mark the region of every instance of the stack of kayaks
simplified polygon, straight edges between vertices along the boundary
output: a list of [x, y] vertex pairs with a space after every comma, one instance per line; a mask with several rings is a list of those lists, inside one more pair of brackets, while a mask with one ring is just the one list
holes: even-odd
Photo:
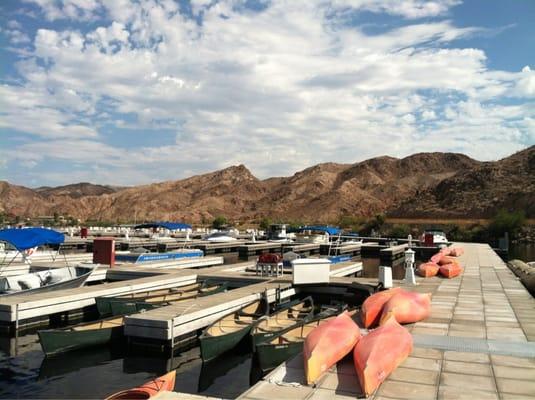
[[142, 309], [148, 309], [178, 301], [192, 299], [222, 292], [227, 290], [227, 283], [217, 284], [207, 281], [179, 287], [162, 289], [135, 293], [114, 297], [98, 297], [95, 299], [98, 311], [101, 317], [106, 317], [114, 315], [119, 315], [133, 313]]
[[[360, 329], [347, 312], [343, 313], [336, 317], [320, 323], [305, 335], [303, 350], [305, 377], [308, 384], [317, 382], [325, 371], [330, 368], [352, 351], [355, 369], [363, 393], [366, 397], [375, 392], [379, 386], [409, 355], [413, 348], [412, 336], [400, 323], [410, 323], [422, 320], [430, 314], [430, 294], [425, 294], [410, 292], [400, 288], [396, 288], [373, 294], [364, 302], [361, 311], [361, 319], [365, 327], [372, 328], [379, 324], [376, 329], [370, 329], [367, 335], [361, 336]], [[281, 343], [288, 344], [287, 340], [281, 339]]]
[[449, 278], [453, 278], [461, 274], [463, 270], [456, 257], [460, 256], [465, 253], [462, 247], [445, 247], [438, 252], [437, 254], [433, 255], [429, 261], [420, 265], [417, 270], [419, 275], [426, 278], [435, 276], [439, 273], [444, 277]]
[[176, 376], [176, 372], [174, 369], [173, 371], [146, 383], [139, 387], [118, 392], [106, 398], [105, 400], [120, 400], [149, 399], [164, 391], [173, 391], [174, 389]]

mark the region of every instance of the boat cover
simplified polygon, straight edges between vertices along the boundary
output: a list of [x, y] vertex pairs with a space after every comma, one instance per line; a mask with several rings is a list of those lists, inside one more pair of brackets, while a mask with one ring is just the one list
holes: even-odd
[[171, 222], [152, 222], [150, 223], [145, 223], [138, 225], [135, 226], [134, 229], [153, 228], [164, 228], [172, 231], [173, 230], [178, 230], [191, 229], [192, 227], [191, 225], [183, 223]]
[[318, 231], [327, 233], [330, 235], [336, 235], [340, 233], [341, 231], [340, 229], [335, 227], [325, 226], [313, 225], [315, 226], [304, 226], [299, 228], [294, 231], [298, 232], [307, 231], [307, 230], [314, 231]]
[[64, 242], [65, 238], [63, 234], [52, 229], [38, 228], [23, 228], [21, 229], [12, 228], [0, 230], [0, 241], [4, 241], [14, 246], [17, 250], [21, 251], [45, 244], [60, 244]]

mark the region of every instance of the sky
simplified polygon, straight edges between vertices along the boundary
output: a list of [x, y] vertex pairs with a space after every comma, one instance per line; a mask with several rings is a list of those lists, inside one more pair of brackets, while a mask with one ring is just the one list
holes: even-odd
[[535, 143], [535, 1], [527, 0], [179, 0], [3, 0], [0, 4], [0, 179], [25, 186], [58, 185], [83, 181], [115, 185], [135, 185], [183, 178], [243, 163], [258, 177], [285, 176], [320, 162], [352, 163], [380, 155], [402, 157], [418, 152], [442, 151], [461, 152], [480, 160], [498, 160]]

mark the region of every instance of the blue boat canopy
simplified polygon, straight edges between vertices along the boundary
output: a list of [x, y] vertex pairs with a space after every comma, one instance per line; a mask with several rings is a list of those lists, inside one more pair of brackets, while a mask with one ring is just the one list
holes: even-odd
[[9, 243], [14, 246], [17, 250], [21, 251], [45, 244], [60, 244], [64, 242], [65, 238], [63, 234], [52, 229], [38, 228], [25, 228], [19, 229], [12, 228], [0, 230], [0, 240]]
[[327, 233], [330, 235], [336, 235], [340, 233], [341, 231], [339, 228], [327, 226], [313, 225], [315, 226], [304, 226], [296, 229], [297, 232], [308, 231], [306, 230], [315, 231], [319, 231]]
[[183, 223], [171, 222], [153, 222], [149, 223], [145, 223], [138, 225], [135, 226], [134, 229], [153, 228], [164, 228], [170, 230], [178, 230], [191, 229], [192, 227], [191, 225]]

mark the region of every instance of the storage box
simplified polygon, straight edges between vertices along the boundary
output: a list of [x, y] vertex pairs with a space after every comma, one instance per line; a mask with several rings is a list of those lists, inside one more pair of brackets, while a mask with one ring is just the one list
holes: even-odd
[[300, 259], [292, 260], [291, 262], [293, 273], [293, 284], [296, 285], [310, 284], [325, 283], [329, 283], [331, 260], [320, 258], [317, 259], [313, 258], [302, 258]]

